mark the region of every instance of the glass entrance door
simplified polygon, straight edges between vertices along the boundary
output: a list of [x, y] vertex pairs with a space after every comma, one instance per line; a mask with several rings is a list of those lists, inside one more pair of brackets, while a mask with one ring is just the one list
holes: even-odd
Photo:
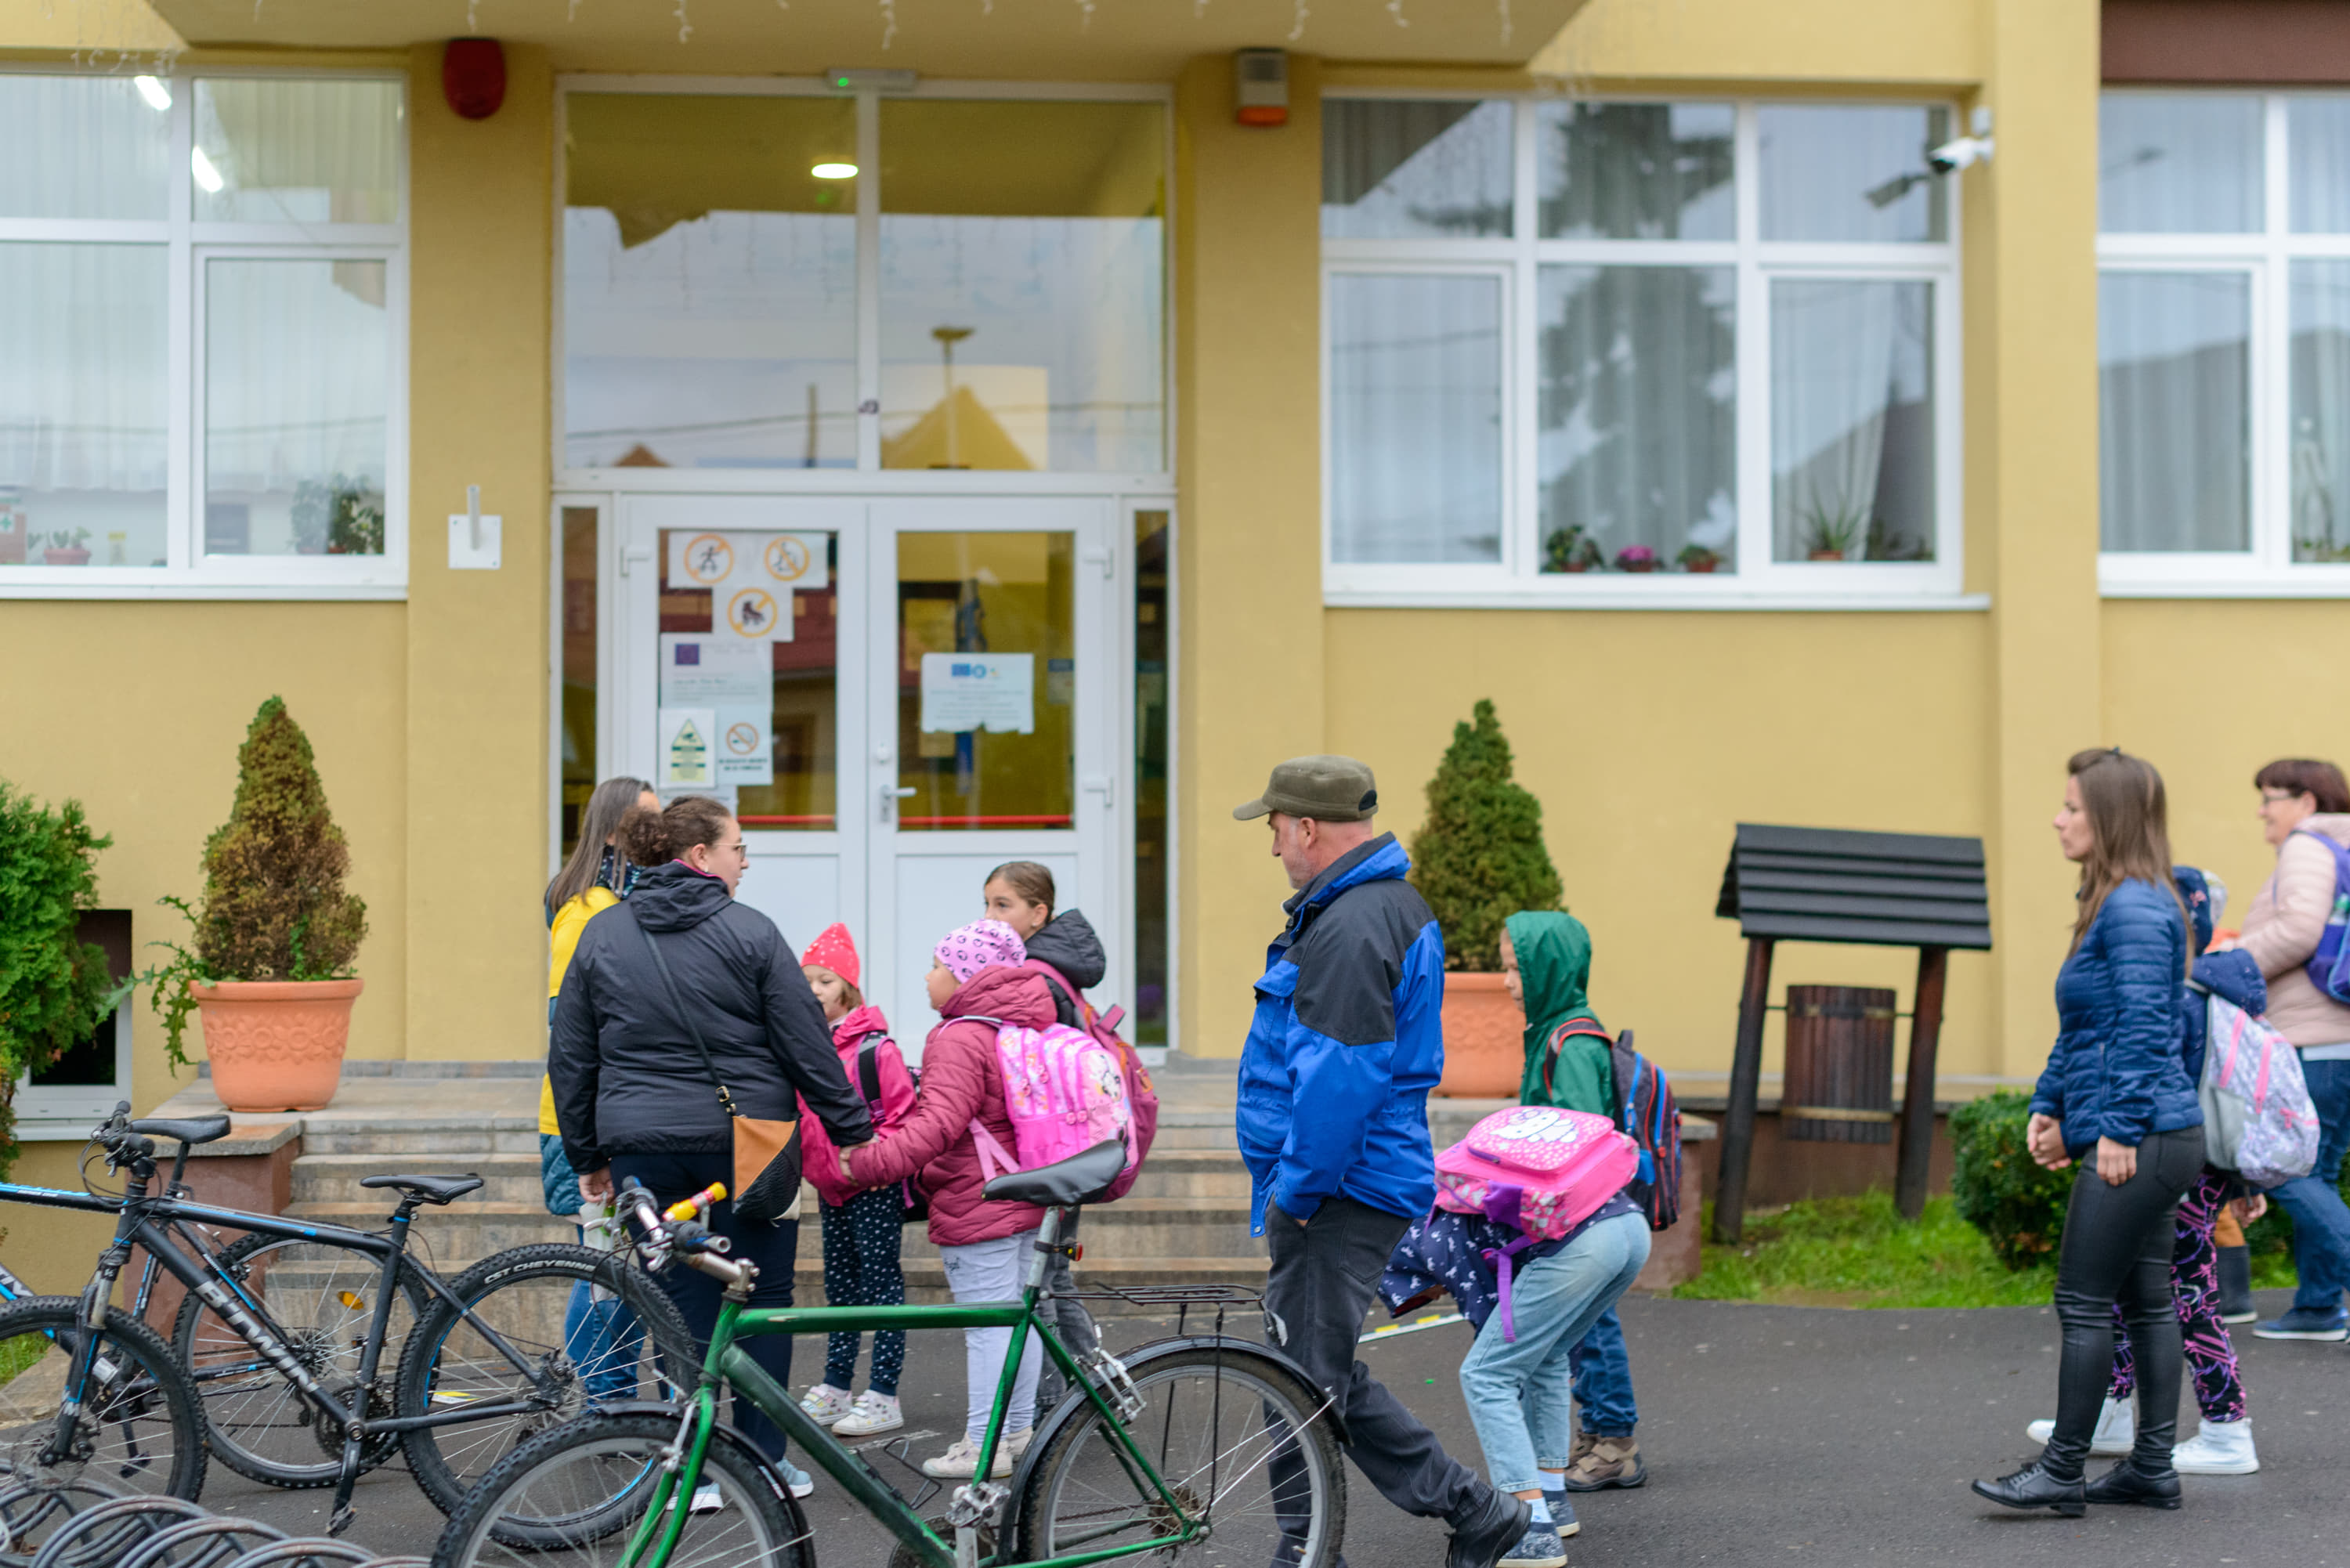
[[1126, 882], [1111, 861], [1129, 790], [1119, 755], [1110, 649], [1117, 568], [1109, 504], [1093, 500], [880, 501], [736, 496], [624, 496], [611, 566], [620, 626], [609, 711], [616, 722], [604, 771], [648, 777], [665, 794], [713, 794], [734, 804], [752, 859], [737, 896], [768, 914], [796, 945], [836, 919], [849, 924], [863, 960], [863, 989], [913, 1054], [933, 1020], [922, 983], [938, 938], [980, 915], [985, 873], [1007, 859], [1035, 859], [1053, 871], [1062, 909], [1084, 908], [1111, 954], [1103, 994], [1126, 995]]

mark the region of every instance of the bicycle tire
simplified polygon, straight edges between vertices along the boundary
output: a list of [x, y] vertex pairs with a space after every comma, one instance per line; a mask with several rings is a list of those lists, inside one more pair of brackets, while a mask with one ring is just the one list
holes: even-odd
[[[1203, 1345], [1151, 1354], [1147, 1347], [1128, 1359], [1134, 1388], [1146, 1403], [1125, 1428], [1190, 1516], [1210, 1524], [1192, 1542], [1149, 1553], [1152, 1563], [1276, 1562], [1297, 1568], [1329, 1568], [1336, 1563], [1344, 1532], [1346, 1483], [1334, 1422], [1315, 1418], [1328, 1401], [1284, 1364], [1251, 1347]], [[1115, 1447], [1103, 1412], [1087, 1402], [1047, 1438], [1021, 1491], [1014, 1517], [1018, 1563], [1167, 1535], [1175, 1528], [1173, 1516]], [[1284, 1443], [1275, 1421], [1297, 1438]], [[1294, 1455], [1278, 1472], [1274, 1460]]]
[[[432, 1558], [432, 1568], [541, 1568], [551, 1560], [569, 1568], [608, 1568], [623, 1557], [648, 1501], [665, 1451], [679, 1434], [679, 1417], [597, 1413], [540, 1434], [504, 1458], [452, 1513]], [[716, 1486], [722, 1507], [689, 1513], [672, 1561], [690, 1562], [697, 1568], [816, 1568], [812, 1539], [803, 1511], [770, 1463], [733, 1433], [714, 1430], [703, 1459], [701, 1486]]]
[[[701, 1349], [665, 1291], [622, 1254], [567, 1243], [534, 1243], [498, 1253], [473, 1265], [448, 1284], [455, 1298], [523, 1355], [557, 1371], [544, 1382], [546, 1407], [529, 1414], [409, 1429], [403, 1438], [411, 1473], [444, 1514], [453, 1512], [472, 1487], [518, 1445], [606, 1400], [672, 1397], [699, 1374]], [[531, 1394], [514, 1368], [446, 1299], [436, 1295], [403, 1353], [397, 1381], [396, 1407], [403, 1417], [425, 1414], [436, 1402], [507, 1402]], [[564, 1320], [575, 1287], [603, 1288], [649, 1331], [639, 1342], [614, 1341], [614, 1354], [585, 1366], [573, 1362]]]
[[86, 1471], [101, 1486], [132, 1495], [166, 1495], [193, 1501], [202, 1493], [206, 1464], [203, 1417], [192, 1385], [158, 1334], [124, 1313], [109, 1313], [101, 1328], [91, 1387], [85, 1389], [78, 1452], [54, 1463], [41, 1457], [53, 1436], [71, 1348], [78, 1339], [80, 1302], [69, 1297], [28, 1297], [0, 1309], [0, 1466], [26, 1480], [74, 1480]]
[[[172, 1346], [204, 1406], [210, 1451], [237, 1473], [265, 1484], [294, 1490], [334, 1485], [340, 1477], [342, 1423], [315, 1407], [192, 1292], [183, 1297], [174, 1319]], [[244, 1236], [219, 1253], [221, 1271], [264, 1306], [295, 1355], [313, 1376], [345, 1397], [352, 1390], [380, 1278], [380, 1261], [369, 1254], [309, 1240], [255, 1234]], [[402, 1341], [422, 1317], [427, 1295], [421, 1265], [403, 1254], [398, 1286], [408, 1308], [404, 1324], [396, 1307], [369, 1405], [380, 1415], [390, 1414]], [[360, 1473], [373, 1470], [400, 1449], [397, 1434], [387, 1434], [362, 1444]], [[352, 1262], [348, 1272], [302, 1253], [323, 1252]], [[273, 1277], [294, 1282], [282, 1298], [272, 1285]]]

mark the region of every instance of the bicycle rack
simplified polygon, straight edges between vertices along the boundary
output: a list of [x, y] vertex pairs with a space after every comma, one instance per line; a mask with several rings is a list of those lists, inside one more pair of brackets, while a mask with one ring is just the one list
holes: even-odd
[[0, 1568], [429, 1568], [425, 1557], [385, 1556], [352, 1542], [326, 1537], [289, 1537], [277, 1528], [251, 1520], [215, 1515], [193, 1503], [168, 1496], [126, 1495], [87, 1477], [68, 1480], [32, 1480], [0, 1469]]

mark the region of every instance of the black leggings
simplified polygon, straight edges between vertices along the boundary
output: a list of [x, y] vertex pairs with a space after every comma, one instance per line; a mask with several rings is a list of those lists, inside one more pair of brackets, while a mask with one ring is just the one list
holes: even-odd
[[2080, 1478], [2107, 1387], [2115, 1353], [2114, 1306], [2120, 1304], [2137, 1355], [2139, 1403], [2132, 1465], [2144, 1474], [2168, 1472], [2182, 1380], [2182, 1340], [2169, 1285], [2174, 1216], [2180, 1197], [2199, 1177], [2204, 1162], [2204, 1137], [2200, 1127], [2149, 1135], [2137, 1147], [2136, 1174], [2119, 1186], [2109, 1186], [2095, 1172], [2094, 1149], [2081, 1159], [2068, 1203], [2054, 1302], [2064, 1330], [2055, 1429], [2044, 1451], [2043, 1463], [2052, 1478], [2066, 1481]]

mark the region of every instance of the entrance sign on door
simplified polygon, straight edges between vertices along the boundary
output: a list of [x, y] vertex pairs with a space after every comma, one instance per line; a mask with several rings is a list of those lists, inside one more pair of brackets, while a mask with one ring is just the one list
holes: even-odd
[[1035, 732], [1035, 656], [1030, 653], [978, 654], [926, 652], [921, 656], [920, 731], [930, 732], [979, 731], [1029, 733]]
[[718, 784], [741, 786], [763, 786], [774, 784], [772, 716], [767, 707], [731, 706], [715, 709], [715, 773]]
[[711, 786], [717, 782], [712, 742], [716, 725], [716, 711], [710, 708], [664, 708], [660, 711], [658, 730], [660, 787], [665, 789]]

